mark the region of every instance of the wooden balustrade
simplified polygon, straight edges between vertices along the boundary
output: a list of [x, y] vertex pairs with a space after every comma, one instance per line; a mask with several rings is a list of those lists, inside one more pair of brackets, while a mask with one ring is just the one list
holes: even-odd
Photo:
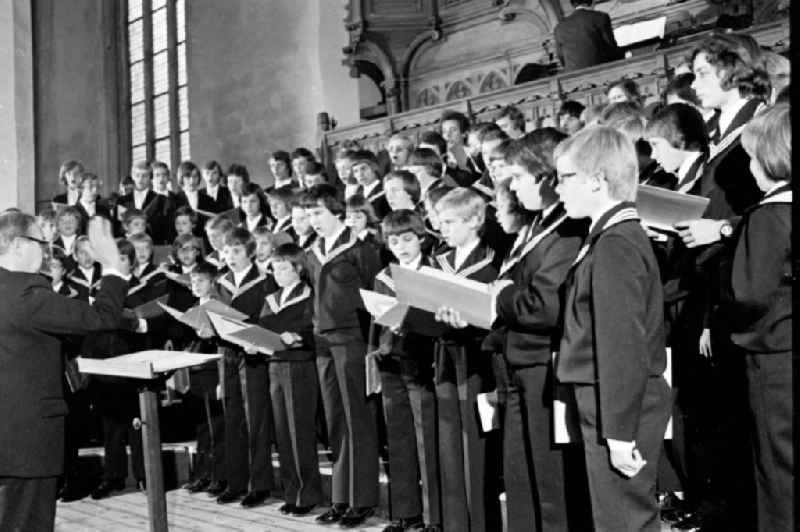
[[[669, 75], [676, 66], [686, 61], [694, 46], [711, 31], [704, 31], [673, 47], [613, 62], [553, 76], [502, 89], [381, 118], [338, 127], [332, 130], [320, 132], [321, 143], [320, 148], [323, 161], [331, 167], [331, 155], [343, 141], [355, 140], [364, 148], [376, 152], [384, 148], [389, 136], [400, 132], [415, 141], [420, 132], [434, 128], [444, 109], [460, 111], [480, 121], [491, 121], [501, 107], [513, 104], [523, 112], [529, 122], [538, 123], [542, 119], [554, 117], [563, 100], [574, 100], [587, 104], [602, 103], [608, 85], [623, 77], [635, 79], [647, 100], [656, 100], [667, 83]], [[789, 48], [789, 20], [780, 20], [753, 27], [747, 30], [761, 45], [782, 53]]]

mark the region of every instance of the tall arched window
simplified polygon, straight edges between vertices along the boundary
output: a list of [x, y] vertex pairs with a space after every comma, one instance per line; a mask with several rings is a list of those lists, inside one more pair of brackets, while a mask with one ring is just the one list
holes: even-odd
[[128, 98], [127, 113], [129, 128], [129, 163], [145, 160], [159, 160], [168, 164], [174, 169], [180, 161], [190, 158], [188, 97], [187, 90], [185, 0], [127, 0], [125, 30]]

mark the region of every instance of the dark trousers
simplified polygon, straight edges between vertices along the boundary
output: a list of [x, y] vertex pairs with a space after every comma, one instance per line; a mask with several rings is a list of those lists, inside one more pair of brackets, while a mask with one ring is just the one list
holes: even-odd
[[503, 476], [505, 484], [508, 531], [565, 531], [569, 529], [567, 513], [563, 449], [553, 444], [552, 425], [552, 411], [553, 397], [551, 364], [511, 369], [505, 407], [503, 442]]
[[137, 387], [128, 380], [109, 377], [100, 377], [91, 382], [90, 389], [93, 403], [101, 419], [104, 445], [103, 480], [116, 481], [124, 481], [128, 475], [128, 457], [125, 445], [130, 445], [132, 471], [134, 478], [142, 481], [145, 477], [141, 430], [134, 429], [133, 420], [139, 417], [139, 400]]
[[486, 456], [487, 441], [494, 435], [481, 433], [476, 406], [477, 395], [484, 390], [484, 380], [491, 374], [490, 359], [479, 352], [468, 353], [464, 346], [449, 342], [438, 342], [436, 350], [436, 379], [435, 389], [437, 405], [438, 423], [440, 480], [442, 489], [442, 515], [443, 527], [446, 532], [476, 532], [496, 530], [500, 527], [500, 520], [497, 479], [498, 471], [488, 471]]
[[25, 478], [11, 477], [0, 477], [0, 530], [4, 532], [48, 532], [54, 530], [56, 503], [56, 492], [58, 477]]
[[226, 475], [230, 490], [243, 491], [248, 489], [248, 480], [250, 490], [271, 490], [274, 486], [271, 458], [271, 436], [273, 432], [272, 411], [269, 400], [269, 379], [266, 359], [261, 355], [244, 355], [226, 350], [225, 359], [225, 383], [224, 387], [225, 399], [225, 443]]
[[221, 401], [216, 399], [215, 391], [198, 389], [192, 383], [192, 390], [182, 397], [184, 402], [194, 415], [195, 421], [195, 431], [197, 444], [196, 451], [196, 458], [193, 476], [196, 479], [204, 478], [216, 481], [225, 480], [225, 427], [224, 410]]
[[656, 480], [662, 443], [671, 410], [670, 388], [661, 376], [648, 379], [642, 402], [638, 429], [635, 439], [636, 447], [647, 462], [634, 477], [628, 478], [613, 469], [609, 460], [609, 449], [601, 435], [597, 391], [593, 385], [574, 386], [584, 450], [595, 532], [658, 532], [660, 528], [659, 512], [656, 500]]
[[378, 446], [374, 407], [366, 396], [365, 358], [366, 348], [360, 329], [333, 333], [326, 333], [317, 337], [317, 369], [327, 425], [327, 432], [334, 460], [333, 467], [331, 498], [333, 504], [346, 504], [352, 507], [372, 507], [377, 505], [379, 500], [378, 477]]
[[318, 384], [315, 364], [313, 360], [292, 362], [271, 362], [269, 366], [270, 392], [280, 464], [280, 472], [285, 502], [303, 507], [320, 504], [322, 497], [321, 479], [319, 471], [315, 432], [316, 415], [318, 395]]
[[793, 415], [792, 390], [792, 352], [766, 354], [746, 354], [749, 399], [753, 425], [753, 442], [757, 503], [757, 528], [759, 532], [788, 531], [794, 526], [793, 505]]
[[90, 409], [90, 392], [84, 389], [71, 392], [65, 386], [65, 398], [68, 408], [68, 412], [65, 421], [64, 477], [63, 475], [63, 483], [71, 486], [72, 489], [77, 489], [75, 485], [81, 483], [81, 473], [79, 469], [79, 448], [88, 438], [90, 432], [97, 434], [97, 430], [91, 430], [93, 419], [96, 423], [97, 418], [92, 416]]
[[436, 400], [432, 378], [424, 375], [406, 382], [413, 420], [416, 439], [417, 455], [421, 480], [421, 495], [423, 516], [424, 522], [428, 525], [441, 525], [442, 520], [440, 474], [438, 454], [439, 450], [438, 441]]
[[[415, 382], [414, 376], [405, 368], [411, 361], [390, 356], [386, 356], [379, 362], [384, 415], [386, 419], [386, 434], [389, 445], [389, 491], [393, 519], [406, 519], [423, 514], [423, 503], [420, 491], [420, 464], [427, 464], [425, 458], [435, 457], [436, 447], [430, 445], [431, 427], [435, 431], [435, 416], [436, 404], [432, 389], [426, 389]], [[427, 515], [423, 516], [426, 523], [430, 524], [430, 476], [424, 476], [423, 485], [427, 487]], [[417, 424], [421, 429], [422, 442], [417, 440]], [[428, 429], [428, 442], [429, 450], [425, 448], [425, 429]], [[438, 519], [438, 500], [433, 518]], [[434, 490], [438, 491], [438, 479], [435, 479]], [[419, 460], [418, 453], [423, 453], [423, 460]], [[414, 397], [412, 406], [412, 392]], [[427, 392], [427, 397], [422, 396]], [[428, 426], [423, 422], [428, 421]]]

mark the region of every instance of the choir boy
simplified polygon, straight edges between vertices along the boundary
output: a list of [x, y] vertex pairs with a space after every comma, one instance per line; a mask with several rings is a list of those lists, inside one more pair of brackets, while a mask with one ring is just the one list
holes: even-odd
[[273, 177], [273, 185], [267, 191], [287, 186], [291, 188], [297, 188], [298, 186], [292, 175], [292, 170], [290, 156], [287, 151], [279, 150], [272, 153], [269, 160], [269, 165], [270, 171]]
[[343, 526], [356, 527], [370, 516], [378, 502], [378, 448], [375, 416], [366, 399], [365, 364], [366, 345], [365, 332], [368, 321], [358, 289], [371, 287], [375, 275], [380, 268], [377, 249], [359, 240], [357, 235], [343, 224], [344, 205], [336, 188], [330, 185], [317, 185], [308, 191], [304, 199], [311, 225], [319, 236], [308, 255], [309, 272], [314, 293], [314, 326], [316, 338], [317, 367], [327, 424], [327, 430], [334, 458], [330, 509], [316, 519], [324, 523], [340, 522]]
[[[269, 385], [267, 361], [263, 354], [247, 355], [238, 346], [224, 344], [224, 364], [225, 446], [227, 488], [217, 499], [217, 503], [226, 504], [242, 499], [241, 506], [251, 507], [263, 504], [269, 497], [274, 484], [271, 459], [272, 412], [268, 395]], [[225, 235], [223, 254], [229, 271], [218, 279], [218, 284], [222, 301], [248, 316], [251, 321], [257, 320], [266, 296], [275, 290], [274, 282], [269, 282], [253, 263], [257, 243], [246, 229], [236, 228]]]
[[118, 199], [116, 220], [122, 218], [130, 209], [135, 209], [144, 214], [147, 224], [147, 229], [156, 244], [160, 245], [169, 243], [171, 232], [171, 203], [167, 198], [156, 193], [152, 189], [152, 169], [147, 162], [141, 161], [134, 164], [132, 168], [132, 177], [134, 185], [134, 191]]
[[[389, 451], [389, 469], [391, 477], [391, 503], [393, 522], [383, 532], [399, 532], [427, 527], [442, 527], [436, 420], [436, 401], [433, 383], [433, 360], [434, 338], [412, 331], [401, 330], [395, 331], [382, 328], [379, 337], [379, 364], [383, 403]], [[434, 266], [432, 259], [422, 254], [422, 244], [427, 234], [421, 216], [412, 210], [393, 210], [382, 222], [383, 235], [399, 266], [416, 269], [421, 265]], [[375, 291], [392, 296], [396, 295], [389, 267], [378, 273], [375, 279]]]
[[75, 266], [68, 276], [69, 281], [71, 282], [78, 292], [78, 298], [85, 301], [92, 302], [101, 278], [101, 268], [100, 264], [94, 261], [90, 249], [89, 237], [81, 236], [76, 239], [74, 246], [73, 257]]
[[448, 178], [446, 180], [442, 178], [442, 169], [441, 160], [434, 151], [427, 148], [417, 148], [412, 153], [404, 169], [415, 175], [419, 184], [420, 190], [420, 198], [424, 199], [430, 190], [446, 185], [455, 186], [454, 182]]
[[155, 161], [151, 163], [151, 167], [153, 175], [153, 188], [156, 193], [166, 197], [172, 202], [174, 203], [175, 194], [172, 192], [173, 188], [173, 185], [170, 179], [170, 170], [168, 165], [161, 161]]
[[[139, 417], [137, 383], [129, 379], [97, 375], [91, 382], [89, 388], [94, 409], [99, 411], [103, 429], [104, 451], [102, 480], [91, 492], [92, 499], [101, 499], [109, 496], [112, 492], [124, 489], [128, 471], [128, 457], [125, 444], [130, 446], [131, 463], [137, 488], [143, 489], [145, 477], [141, 431], [133, 427], [133, 419]], [[87, 336], [84, 340], [81, 352], [89, 358], [106, 358], [138, 351], [141, 344], [142, 337], [134, 333], [138, 324], [140, 332], [146, 330], [136, 318], [122, 320], [120, 329]], [[131, 275], [135, 256], [133, 245], [125, 239], [117, 239], [117, 245], [120, 253], [119, 272], [125, 276]], [[124, 306], [129, 309], [145, 302], [131, 293], [139, 282], [133, 276], [129, 282], [130, 290]]]
[[74, 268], [74, 260], [70, 257], [74, 256], [75, 244], [79, 234], [81, 219], [80, 211], [75, 206], [68, 206], [57, 211], [56, 220], [55, 219], [57, 232], [55, 238], [52, 242], [52, 248], [59, 249], [69, 258], [68, 271]]
[[68, 265], [67, 258], [61, 250], [53, 250], [48, 265], [48, 272], [51, 280], [51, 284], [53, 291], [67, 297], [74, 298], [78, 296], [78, 292], [66, 278]]
[[371, 203], [374, 211], [379, 220], [390, 211], [382, 186], [378, 162], [375, 156], [371, 151], [365, 150], [361, 150], [355, 153], [353, 162], [352, 171], [353, 176], [361, 188], [361, 194], [367, 201]]
[[295, 192], [291, 187], [279, 187], [271, 189], [267, 192], [267, 199], [270, 211], [275, 221], [272, 231], [275, 233], [290, 231], [292, 220], [292, 215], [291, 206]]
[[263, 226], [256, 229], [252, 234], [256, 244], [256, 248], [254, 262], [260, 273], [268, 276], [272, 276], [271, 260], [274, 250], [277, 246], [283, 243], [291, 242], [291, 238], [284, 234], [276, 235], [267, 227]]
[[84, 169], [83, 165], [78, 161], [71, 160], [63, 163], [59, 169], [59, 182], [67, 189], [65, 193], [59, 194], [52, 198], [53, 207], [57, 210], [56, 206], [75, 205], [80, 197], [80, 186]]
[[[186, 207], [187, 206], [192, 210], [201, 210], [209, 212], [217, 212], [217, 207], [215, 201], [204, 191], [200, 188], [203, 181], [201, 177], [200, 171], [196, 165], [190, 161], [185, 161], [179, 164], [177, 175], [181, 185], [181, 190], [175, 195], [174, 202], [176, 208]], [[215, 177], [211, 176], [208, 181], [214, 182]]]
[[666, 355], [663, 325], [663, 294], [657, 261], [634, 206], [638, 181], [637, 156], [632, 142], [616, 130], [598, 126], [580, 132], [561, 143], [555, 153], [558, 176], [557, 192], [570, 219], [591, 219], [589, 235], [570, 268], [564, 288], [563, 332], [556, 364], [556, 378], [570, 387], [576, 402], [588, 476], [592, 516], [596, 531], [660, 531], [659, 513], [655, 493], [659, 457], [671, 408], [670, 389], [663, 376], [666, 365]]
[[790, 530], [794, 524], [793, 496], [794, 474], [793, 466], [792, 337], [792, 295], [793, 273], [792, 246], [791, 108], [788, 103], [779, 103], [752, 120], [742, 133], [742, 143], [751, 160], [750, 167], [757, 184], [765, 194], [759, 203], [747, 211], [737, 231], [730, 278], [730, 302], [731, 339], [744, 353], [752, 430], [756, 486], [757, 528], [759, 532]]
[[[213, 213], [217, 213], [229, 210], [238, 205], [233, 204], [231, 191], [220, 183], [224, 176], [222, 168], [218, 162], [214, 161], [210, 161], [204, 165], [202, 172], [202, 176], [205, 186], [201, 194], [200, 209]], [[232, 165], [228, 173], [238, 175], [242, 173], [238, 165]]]
[[95, 215], [102, 216], [111, 221], [111, 213], [107, 206], [99, 198], [98, 190], [99, 192], [100, 181], [97, 175], [89, 172], [82, 173], [81, 194], [79, 200], [75, 205], [81, 216], [81, 223], [80, 234], [84, 233], [89, 219]]
[[271, 229], [273, 222], [265, 213], [267, 209], [262, 201], [261, 191], [257, 184], [253, 183], [247, 183], [242, 185], [239, 199], [240, 203], [240, 207], [244, 215], [243, 219], [239, 226], [252, 233], [256, 228], [264, 226]]
[[386, 147], [391, 163], [391, 170], [394, 171], [402, 169], [408, 164], [408, 160], [414, 148], [412, 141], [406, 136], [399, 134], [395, 134], [390, 137]]
[[383, 186], [388, 205], [392, 211], [405, 209], [414, 211], [419, 205], [421, 191], [419, 182], [414, 174], [405, 170], [398, 170], [388, 173], [383, 180]]
[[123, 216], [122, 225], [124, 232], [124, 237], [127, 239], [138, 234], [149, 234], [147, 224], [148, 224], [147, 217], [141, 210], [135, 208], [131, 208], [126, 210]]
[[[503, 475], [506, 493], [508, 530], [512, 532], [529, 530], [548, 531], [581, 530], [569, 519], [577, 516], [577, 506], [568, 514], [564, 469], [566, 456], [561, 448], [555, 446], [552, 425], [552, 405], [553, 381], [552, 352], [559, 338], [558, 322], [561, 310], [559, 290], [587, 232], [587, 223], [569, 219], [554, 190], [555, 173], [523, 139], [513, 143], [508, 156], [511, 189], [525, 209], [537, 213], [532, 222], [521, 229], [511, 251], [501, 267], [498, 279], [509, 282], [496, 296], [497, 321], [505, 328], [503, 352], [509, 380], [503, 422]], [[501, 212], [498, 193], [498, 219]]]
[[[224, 431], [225, 425], [222, 404], [217, 395], [217, 389], [219, 385], [219, 371], [217, 362], [212, 362], [191, 369], [189, 393], [184, 397], [184, 401], [191, 404], [199, 415], [196, 427], [197, 453], [196, 465], [193, 474], [194, 480], [185, 487], [191, 493], [205, 491], [213, 495], [218, 495], [223, 492], [226, 486], [225, 477], [225, 440]], [[217, 275], [216, 268], [207, 263], [199, 263], [190, 273], [191, 290], [199, 306], [216, 298], [215, 282]], [[194, 331], [193, 337], [185, 349], [192, 352], [203, 353], [217, 353], [218, 345], [209, 332]]]
[[287, 233], [294, 238], [295, 242], [304, 250], [308, 250], [315, 240], [317, 235], [310, 224], [308, 215], [305, 209], [302, 205], [302, 198], [295, 197], [291, 209], [291, 226]]
[[[475, 410], [477, 394], [493, 389], [491, 362], [489, 357], [482, 355], [480, 347], [487, 332], [460, 322], [463, 328], [450, 328], [437, 340], [435, 356], [435, 385], [438, 413], [439, 448], [444, 451], [440, 455], [443, 519], [445, 530], [478, 531], [497, 530], [500, 522], [497, 479], [498, 474], [486, 467], [486, 448], [488, 437], [480, 431]], [[471, 188], [461, 187], [449, 192], [436, 203], [435, 209], [443, 238], [452, 249], [436, 256], [437, 266], [445, 272], [485, 283], [494, 281], [498, 272], [493, 265], [494, 252], [482, 243], [480, 235], [485, 219], [486, 204], [482, 197]], [[444, 308], [437, 312], [437, 319], [446, 323], [454, 323], [452, 309]], [[452, 489], [462, 485], [464, 489]]]
[[267, 296], [259, 318], [260, 325], [281, 335], [281, 339], [287, 346], [285, 350], [275, 352], [269, 359], [270, 393], [280, 465], [280, 473], [284, 503], [278, 510], [285, 514], [305, 515], [323, 501], [315, 435], [319, 387], [314, 360], [313, 301], [311, 288], [307, 282], [306, 253], [295, 244], [287, 243], [277, 247], [273, 256], [273, 268], [278, 290]]
[[307, 148], [299, 147], [292, 152], [290, 158], [291, 158], [292, 174], [299, 188], [305, 189], [305, 177], [307, 172], [307, 168], [310, 163], [315, 161], [315, 157]]
[[228, 218], [222, 215], [218, 215], [206, 222], [205, 227], [206, 237], [212, 251], [205, 256], [205, 260], [217, 268], [218, 272], [222, 273], [227, 270], [227, 266], [224, 261], [223, 254], [224, 243], [226, 235], [235, 228], [233, 222]]
[[198, 217], [197, 213], [188, 205], [184, 205], [177, 208], [174, 213], [174, 225], [175, 235], [178, 236], [185, 234], [191, 235], [195, 235], [197, 231]]

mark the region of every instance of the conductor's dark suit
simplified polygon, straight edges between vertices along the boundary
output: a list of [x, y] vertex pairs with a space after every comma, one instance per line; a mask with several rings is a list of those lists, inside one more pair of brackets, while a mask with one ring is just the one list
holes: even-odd
[[590, 9], [578, 8], [555, 26], [554, 37], [558, 56], [566, 71], [576, 70], [619, 59], [623, 57], [614, 37], [610, 18], [607, 13]]
[[64, 419], [67, 413], [62, 380], [64, 369], [59, 335], [88, 333], [117, 327], [127, 289], [127, 281], [115, 276], [106, 276], [92, 306], [85, 302], [59, 295], [53, 291], [45, 277], [38, 274], [13, 272], [0, 268], [0, 296], [5, 304], [0, 307], [0, 389], [0, 415], [5, 427], [0, 433], [0, 530], [52, 530], [54, 523], [56, 479], [63, 469]]

